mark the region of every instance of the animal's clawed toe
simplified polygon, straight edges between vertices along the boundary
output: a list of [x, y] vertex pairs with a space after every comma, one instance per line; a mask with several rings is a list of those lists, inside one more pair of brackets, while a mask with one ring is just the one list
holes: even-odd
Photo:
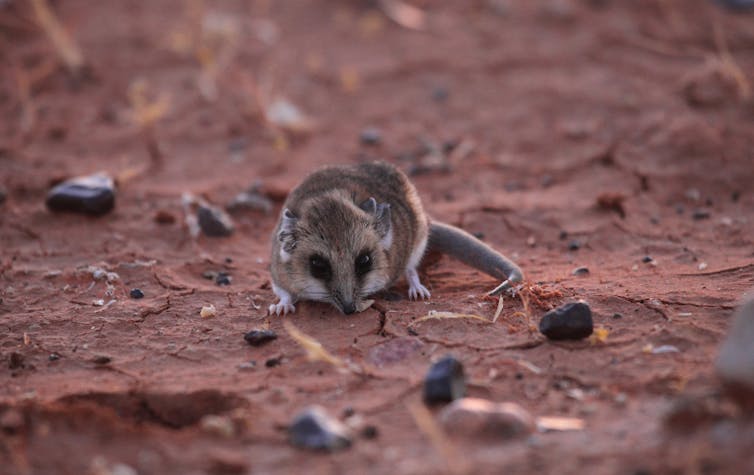
[[278, 302], [278, 303], [270, 305], [268, 311], [270, 315], [274, 314], [278, 316], [282, 315], [286, 315], [288, 313], [295, 313], [295, 307], [293, 304], [282, 302]]
[[431, 297], [431, 294], [427, 288], [421, 284], [419, 284], [410, 286], [408, 294], [411, 300], [428, 299]]

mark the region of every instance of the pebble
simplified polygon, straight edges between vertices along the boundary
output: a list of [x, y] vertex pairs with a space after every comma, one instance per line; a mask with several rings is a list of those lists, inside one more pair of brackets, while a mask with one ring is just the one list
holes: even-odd
[[56, 361], [60, 359], [60, 355], [58, 353], [54, 353], [54, 352], [49, 354], [48, 359], [50, 361]]
[[348, 430], [341, 422], [329, 416], [322, 407], [312, 406], [299, 413], [288, 428], [289, 441], [295, 446], [312, 450], [333, 451], [349, 447], [351, 442]]
[[172, 224], [176, 223], [176, 217], [170, 212], [166, 210], [158, 210], [155, 214], [153, 219], [156, 223], [165, 225]]
[[442, 86], [437, 86], [432, 89], [431, 95], [432, 99], [436, 102], [444, 102], [448, 99], [449, 95], [448, 89]]
[[97, 356], [92, 360], [94, 364], [101, 365], [106, 365], [112, 362], [112, 358], [108, 356]]
[[754, 393], [754, 292], [746, 297], [736, 311], [726, 338], [721, 347], [716, 362], [716, 370], [721, 379], [729, 386], [747, 390], [752, 396]]
[[238, 368], [242, 370], [250, 370], [255, 368], [256, 366], [256, 362], [255, 360], [252, 360], [238, 364]]
[[575, 268], [572, 272], [572, 275], [580, 276], [584, 276], [589, 274], [590, 272], [588, 268], [588, 267], [583, 266]]
[[22, 368], [24, 367], [24, 362], [25, 358], [21, 353], [15, 352], [11, 352], [9, 357], [8, 368], [12, 370]]
[[477, 398], [461, 398], [451, 403], [439, 413], [439, 420], [448, 434], [463, 437], [478, 436], [499, 439], [510, 439], [524, 437], [529, 435], [535, 430], [535, 423], [533, 417], [522, 407], [515, 403], [499, 403]]
[[200, 317], [206, 319], [215, 317], [217, 313], [215, 306], [211, 304], [207, 306], [203, 306], [200, 311]]
[[448, 402], [464, 397], [466, 391], [465, 380], [463, 365], [456, 359], [452, 356], [445, 356], [431, 366], [425, 378], [424, 391], [424, 401], [429, 404]]
[[585, 338], [592, 334], [593, 330], [593, 323], [591, 309], [585, 302], [575, 302], [566, 304], [548, 312], [541, 319], [539, 325], [539, 331], [549, 338], [554, 340], [573, 339], [580, 339]]
[[273, 206], [272, 200], [260, 192], [261, 183], [255, 183], [248, 189], [236, 195], [226, 207], [229, 212], [236, 212], [248, 210], [253, 211], [260, 211], [266, 214], [271, 213]]
[[231, 284], [231, 277], [225, 272], [221, 272], [216, 273], [215, 279], [214, 279], [216, 284], [220, 286], [226, 286]]
[[377, 427], [373, 425], [366, 425], [361, 431], [361, 436], [366, 439], [374, 439], [378, 437], [379, 435], [379, 431]]
[[695, 220], [702, 220], [710, 218], [710, 213], [708, 210], [702, 209], [696, 209], [693, 211], [692, 218]]
[[645, 263], [649, 263], [653, 261], [653, 258], [651, 256], [647, 255], [642, 258], [642, 262]]
[[140, 289], [139, 288], [135, 288], [130, 291], [130, 297], [133, 299], [140, 299], [144, 297], [145, 296], [144, 292]]
[[581, 248], [582, 244], [579, 240], [573, 240], [569, 242], [568, 247], [569, 250], [574, 251], [578, 250]]
[[372, 146], [376, 146], [380, 144], [382, 140], [382, 136], [380, 130], [374, 127], [368, 127], [361, 131], [360, 136], [360, 141], [362, 145]]
[[74, 212], [98, 216], [105, 214], [114, 208], [115, 200], [115, 186], [112, 178], [103, 174], [96, 174], [87, 176], [77, 177], [63, 182], [49, 191], [46, 200], [46, 205], [51, 211], [62, 212]]
[[273, 357], [275, 358], [270, 358], [265, 361], [265, 366], [269, 368], [275, 367], [280, 365], [282, 362], [282, 357]]
[[245, 341], [250, 345], [256, 347], [273, 340], [277, 339], [277, 334], [273, 331], [268, 329], [264, 329], [260, 330], [255, 329], [248, 332], [244, 335]]
[[716, 2], [726, 7], [731, 10], [736, 11], [743, 11], [748, 10], [754, 8], [754, 0], [716, 0]]
[[197, 212], [198, 222], [199, 226], [205, 235], [212, 237], [223, 237], [230, 236], [234, 230], [234, 226], [232, 220], [229, 215], [220, 209], [207, 204], [201, 204], [198, 208]]

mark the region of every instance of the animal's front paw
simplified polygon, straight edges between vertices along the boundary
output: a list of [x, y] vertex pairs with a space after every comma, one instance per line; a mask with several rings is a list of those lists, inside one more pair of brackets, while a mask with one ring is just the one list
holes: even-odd
[[408, 268], [406, 271], [406, 278], [409, 284], [409, 288], [408, 295], [411, 300], [425, 299], [429, 299], [431, 295], [429, 291], [425, 286], [421, 284], [418, 274], [414, 268]]
[[410, 285], [408, 293], [410, 300], [429, 299], [431, 296], [430, 291], [424, 286], [420, 283]]
[[275, 304], [270, 304], [268, 311], [270, 315], [274, 314], [278, 316], [282, 315], [286, 315], [288, 313], [295, 313], [295, 306], [291, 303], [281, 301]]

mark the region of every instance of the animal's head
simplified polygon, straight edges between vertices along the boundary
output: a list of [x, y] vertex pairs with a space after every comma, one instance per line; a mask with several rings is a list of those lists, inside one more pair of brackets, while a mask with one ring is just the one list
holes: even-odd
[[284, 264], [292, 291], [301, 299], [330, 302], [346, 315], [361, 310], [361, 304], [368, 295], [383, 289], [389, 280], [387, 252], [392, 245], [393, 235], [389, 203], [378, 203], [373, 197], [357, 204], [350, 198], [337, 193], [329, 193], [311, 200], [296, 215], [288, 209], [283, 210], [277, 238], [280, 243], [279, 258]]

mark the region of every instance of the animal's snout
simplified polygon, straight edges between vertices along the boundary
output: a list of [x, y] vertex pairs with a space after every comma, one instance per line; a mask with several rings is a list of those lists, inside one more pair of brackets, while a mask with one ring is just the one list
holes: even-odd
[[344, 314], [349, 315], [355, 313], [356, 309], [356, 308], [355, 304], [351, 301], [347, 302], [342, 303], [342, 309]]

